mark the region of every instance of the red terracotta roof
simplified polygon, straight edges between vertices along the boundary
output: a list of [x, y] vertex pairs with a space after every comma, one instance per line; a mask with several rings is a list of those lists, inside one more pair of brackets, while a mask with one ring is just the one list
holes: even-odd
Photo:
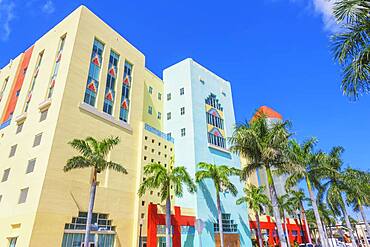
[[253, 115], [252, 121], [256, 118], [261, 115], [264, 115], [269, 118], [273, 118], [282, 120], [282, 115], [277, 112], [271, 108], [270, 108], [266, 106], [261, 106], [257, 111], [254, 116]]

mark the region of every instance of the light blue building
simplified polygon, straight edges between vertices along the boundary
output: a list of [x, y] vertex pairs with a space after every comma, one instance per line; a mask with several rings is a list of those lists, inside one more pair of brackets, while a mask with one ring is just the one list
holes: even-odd
[[[176, 165], [185, 166], [190, 174], [195, 178], [196, 166], [199, 162], [204, 162], [230, 166], [240, 168], [240, 158], [228, 151], [228, 144], [226, 140], [232, 133], [235, 123], [235, 117], [230, 83], [216, 75], [191, 59], [186, 59], [164, 70], [163, 76], [165, 92], [165, 102], [164, 106], [166, 120], [164, 128], [175, 140], [175, 155]], [[176, 198], [175, 202], [176, 206], [194, 209], [198, 222], [204, 222], [204, 228], [201, 233], [192, 231], [193, 236], [188, 238], [182, 236], [182, 246], [215, 246], [215, 234], [218, 230], [215, 191], [212, 181], [208, 181], [198, 186], [197, 194], [190, 194], [186, 192], [182, 198]], [[233, 177], [232, 182], [237, 186], [239, 193], [237, 197], [233, 197], [230, 193], [222, 193], [221, 198], [224, 230], [225, 234], [239, 235], [240, 246], [251, 246], [248, 212], [246, 205], [236, 205], [237, 198], [243, 195], [243, 186], [238, 177]]]

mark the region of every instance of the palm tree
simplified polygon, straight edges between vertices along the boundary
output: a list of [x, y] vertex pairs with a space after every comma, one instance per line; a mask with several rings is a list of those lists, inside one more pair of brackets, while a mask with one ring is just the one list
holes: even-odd
[[273, 212], [277, 227], [279, 239], [282, 247], [286, 247], [287, 245], [284, 235], [277, 199], [277, 194], [272, 173], [272, 170], [289, 170], [290, 163], [286, 159], [286, 152], [288, 148], [288, 141], [291, 134], [287, 131], [290, 124], [288, 121], [281, 121], [271, 122], [262, 114], [257, 111], [258, 117], [253, 119], [250, 123], [247, 123], [236, 126], [233, 134], [230, 140], [231, 146], [230, 150], [235, 153], [247, 158], [247, 162], [241, 173], [241, 179], [246, 181], [249, 175], [259, 169], [266, 169], [269, 192], [271, 200]]
[[364, 211], [364, 206], [370, 206], [370, 173], [350, 168], [347, 168], [344, 173], [344, 181], [346, 184], [348, 189], [346, 192], [347, 197], [346, 198], [348, 204], [352, 205], [355, 212], [360, 212], [365, 225], [368, 236], [369, 238], [370, 230], [369, 223], [367, 222], [366, 215]]
[[323, 160], [324, 155], [319, 152], [314, 153], [314, 147], [317, 142], [316, 138], [312, 138], [300, 144], [295, 140], [291, 140], [289, 145], [290, 149], [290, 161], [295, 164], [295, 168], [290, 171], [290, 175], [286, 182], [286, 189], [288, 190], [292, 187], [299, 183], [300, 181], [305, 180], [306, 184], [309, 194], [318, 230], [321, 243], [323, 247], [327, 247], [328, 245], [327, 239], [326, 239], [317, 204], [313, 188], [320, 188], [320, 175], [326, 168], [321, 161]]
[[[295, 209], [299, 211], [305, 223], [305, 230], [307, 234], [307, 239], [309, 243], [312, 243], [312, 239], [311, 238], [308, 224], [307, 220], [304, 206], [303, 202], [309, 200], [306, 196], [303, 190], [297, 190], [299, 191], [293, 190], [287, 192], [290, 192], [292, 204], [294, 205]], [[303, 233], [304, 233], [303, 229], [301, 229]]]
[[278, 196], [278, 201], [280, 213], [283, 217], [282, 218], [284, 224], [285, 232], [285, 236], [287, 240], [287, 243], [288, 247], [290, 247], [291, 246], [289, 236], [289, 230], [288, 230], [286, 222], [287, 222], [287, 217], [288, 213], [290, 215], [292, 214], [294, 209], [294, 205], [291, 199], [289, 194], [283, 194], [285, 195]]
[[238, 192], [236, 187], [230, 180], [229, 176], [237, 176], [241, 173], [238, 169], [230, 167], [223, 165], [218, 165], [201, 162], [197, 165], [199, 170], [195, 173], [196, 178], [196, 182], [198, 183], [206, 179], [210, 179], [213, 181], [216, 192], [216, 199], [218, 215], [219, 230], [221, 247], [224, 247], [223, 231], [222, 216], [221, 204], [220, 199], [220, 192], [224, 192], [229, 191], [234, 196], [236, 196]]
[[349, 189], [344, 181], [344, 178], [342, 174], [342, 168], [343, 162], [341, 158], [341, 154], [345, 151], [342, 147], [334, 147], [328, 155], [326, 159], [328, 164], [332, 169], [327, 171], [325, 176], [327, 181], [323, 184], [324, 190], [319, 194], [323, 194], [326, 190], [326, 200], [330, 208], [334, 213], [338, 215], [343, 214], [351, 239], [353, 247], [357, 246], [355, 237], [352, 229], [347, 210], [343, 196], [343, 193]]
[[340, 0], [335, 2], [334, 3], [334, 14], [338, 22], [342, 24], [341, 32], [332, 36], [332, 46], [334, 57], [343, 68], [343, 76], [341, 86], [344, 94], [352, 98], [357, 99], [360, 94], [369, 93], [370, 87], [370, 40], [369, 36], [370, 32], [370, 23], [369, 19], [370, 5], [367, 0]]
[[319, 213], [322, 219], [323, 228], [326, 236], [329, 237], [329, 235], [327, 231], [327, 227], [329, 226], [330, 236], [331, 240], [329, 241], [328, 242], [329, 246], [335, 246], [335, 245], [332, 240], [333, 236], [332, 227], [336, 225], [336, 215], [330, 207], [328, 207], [328, 205], [319, 200], [318, 201], [318, 205]]
[[259, 243], [259, 247], [263, 247], [263, 240], [261, 230], [260, 218], [260, 214], [263, 212], [263, 208], [265, 207], [269, 207], [271, 203], [268, 197], [265, 193], [265, 186], [262, 186], [258, 187], [252, 184], [251, 184], [244, 188], [244, 190], [245, 196], [244, 196], [240, 198], [235, 202], [239, 205], [243, 203], [246, 203], [251, 210], [255, 213], [256, 222], [257, 226], [257, 235]]
[[92, 137], [88, 137], [85, 139], [75, 139], [68, 143], [81, 154], [73, 157], [69, 159], [64, 167], [64, 172], [67, 172], [71, 170], [85, 168], [92, 168], [92, 176], [91, 181], [90, 195], [87, 218], [86, 227], [86, 232], [84, 242], [84, 246], [89, 246], [89, 237], [91, 229], [91, 224], [94, 204], [96, 191], [97, 181], [97, 175], [107, 169], [111, 169], [120, 173], [127, 174], [127, 172], [125, 168], [119, 164], [111, 161], [107, 161], [107, 156], [112, 149], [119, 143], [120, 139], [117, 137], [109, 137], [101, 140], [97, 140]]
[[[156, 163], [145, 165], [144, 169], [144, 173], [143, 173], [146, 178], [141, 184], [138, 191], [138, 195], [141, 197], [149, 190], [159, 189], [160, 196], [162, 202], [166, 200], [166, 245], [167, 247], [171, 246], [171, 187], [173, 186], [174, 191], [173, 192], [175, 196], [179, 197], [183, 197], [183, 185], [185, 185], [190, 193], [194, 193], [196, 190], [196, 185], [187, 171], [185, 167], [181, 166], [176, 167], [172, 169], [166, 169], [163, 165]], [[171, 159], [171, 163], [175, 163], [173, 159]]]

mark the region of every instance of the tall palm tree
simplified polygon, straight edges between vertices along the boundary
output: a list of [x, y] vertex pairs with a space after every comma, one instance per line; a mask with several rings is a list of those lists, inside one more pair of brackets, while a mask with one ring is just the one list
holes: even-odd
[[260, 214], [264, 211], [263, 210], [264, 207], [268, 207], [272, 204], [271, 203], [268, 197], [265, 193], [265, 186], [262, 186], [258, 187], [252, 184], [251, 184], [244, 188], [244, 193], [246, 194], [235, 202], [239, 205], [243, 203], [246, 203], [250, 209], [254, 212], [256, 220], [257, 228], [257, 236], [259, 244], [259, 247], [263, 247], [263, 240], [261, 230], [260, 218]]
[[273, 212], [277, 227], [279, 239], [282, 247], [286, 247], [287, 243], [285, 239], [277, 199], [277, 194], [272, 173], [272, 170], [289, 170], [290, 163], [286, 159], [286, 152], [288, 148], [288, 140], [291, 135], [288, 130], [290, 123], [287, 121], [278, 121], [274, 122], [270, 121], [262, 114], [257, 111], [258, 117], [253, 119], [250, 123], [247, 123], [236, 126], [233, 134], [230, 140], [231, 146], [230, 150], [235, 153], [241, 155], [247, 159], [247, 163], [241, 173], [241, 179], [246, 181], [249, 175], [259, 169], [266, 169], [269, 192], [271, 200]]
[[285, 195], [278, 196], [278, 201], [280, 212], [281, 216], [282, 214], [282, 218], [284, 225], [285, 230], [285, 234], [287, 241], [287, 243], [288, 247], [292, 246], [291, 245], [289, 237], [289, 231], [286, 223], [288, 215], [292, 215], [294, 210], [294, 205], [289, 194], [283, 194]]
[[328, 226], [329, 228], [331, 241], [328, 241], [329, 246], [330, 246], [334, 247], [335, 245], [332, 240], [333, 237], [332, 226], [336, 225], [336, 214], [327, 204], [320, 200], [318, 200], [318, 205], [319, 213], [322, 219], [323, 228], [326, 236], [329, 237], [329, 235], [327, 231]]
[[286, 189], [288, 190], [300, 182], [304, 180], [306, 184], [314, 213], [321, 243], [324, 247], [328, 247], [328, 243], [325, 234], [321, 220], [316, 200], [316, 197], [313, 190], [314, 189], [320, 188], [320, 174], [327, 168], [322, 161], [324, 156], [321, 152], [314, 152], [314, 148], [317, 142], [316, 138], [311, 138], [300, 145], [296, 140], [291, 140], [289, 146], [290, 150], [289, 154], [290, 156], [290, 161], [295, 164], [295, 168], [290, 171], [290, 175], [286, 182]]
[[[185, 167], [181, 166], [176, 167], [172, 169], [166, 168], [162, 165], [157, 163], [153, 163], [145, 166], [144, 169], [144, 173], [143, 173], [146, 178], [141, 184], [138, 191], [138, 195], [141, 197], [149, 190], [159, 189], [160, 196], [162, 202], [166, 200], [166, 246], [169, 247], [171, 246], [171, 187], [172, 185], [174, 190], [173, 193], [178, 197], [183, 197], [183, 185], [185, 185], [190, 193], [194, 193], [196, 190], [196, 185], [187, 171]], [[174, 163], [173, 157], [170, 163]], [[168, 166], [172, 168], [172, 165]]]
[[370, 8], [369, 0], [340, 0], [334, 2], [334, 14], [338, 22], [341, 23], [341, 31], [338, 33], [332, 36], [332, 46], [334, 57], [343, 68], [343, 76], [341, 86], [344, 94], [352, 98], [356, 99], [363, 93], [369, 93], [370, 87], [370, 33], [370, 20], [369, 16]]
[[[350, 221], [346, 206], [345, 201], [343, 197], [343, 193], [349, 189], [347, 185], [344, 181], [344, 177], [342, 173], [342, 168], [343, 162], [341, 158], [341, 154], [345, 151], [342, 147], [334, 147], [330, 152], [327, 157], [327, 162], [332, 169], [327, 172], [325, 176], [327, 181], [323, 184], [324, 190], [322, 191], [326, 191], [326, 200], [330, 208], [338, 215], [343, 214], [349, 233], [352, 242], [352, 246], [357, 246], [356, 241]], [[321, 191], [320, 194], [324, 194]]]
[[237, 176], [241, 173], [238, 169], [230, 167], [223, 165], [218, 165], [201, 162], [197, 165], [198, 170], [195, 175], [196, 177], [196, 182], [198, 183], [204, 180], [208, 179], [212, 180], [216, 191], [216, 199], [218, 215], [219, 230], [221, 247], [224, 247], [223, 229], [222, 218], [222, 214], [220, 198], [220, 192], [224, 192], [228, 191], [234, 196], [236, 196], [238, 192], [236, 187], [230, 180], [230, 176]]
[[360, 212], [365, 225], [367, 232], [369, 238], [370, 236], [370, 229], [369, 224], [367, 221], [366, 215], [364, 211], [364, 206], [370, 206], [370, 173], [350, 168], [347, 168], [344, 173], [344, 181], [347, 185], [348, 190], [346, 192], [347, 197], [346, 198], [348, 204], [352, 205], [355, 212]]
[[107, 156], [112, 149], [119, 143], [120, 139], [117, 137], [110, 137], [103, 139], [99, 141], [92, 137], [88, 137], [85, 139], [75, 139], [68, 143], [81, 154], [68, 159], [66, 164], [64, 167], [64, 173], [75, 169], [88, 168], [92, 169], [92, 176], [91, 181], [90, 195], [87, 219], [86, 226], [86, 230], [84, 242], [84, 246], [89, 246], [89, 239], [91, 228], [91, 224], [96, 192], [97, 182], [97, 175], [107, 169], [111, 169], [120, 173], [127, 174], [127, 172], [125, 168], [119, 164], [112, 161], [107, 161]]
[[[292, 190], [287, 192], [290, 192], [292, 204], [294, 205], [295, 209], [297, 209], [300, 213], [305, 223], [305, 229], [307, 236], [303, 236], [306, 237], [307, 237], [308, 242], [312, 244], [312, 240], [310, 234], [309, 227], [306, 216], [304, 205], [304, 201], [308, 201], [309, 200], [306, 196], [303, 190]], [[302, 232], [304, 232], [302, 228]]]

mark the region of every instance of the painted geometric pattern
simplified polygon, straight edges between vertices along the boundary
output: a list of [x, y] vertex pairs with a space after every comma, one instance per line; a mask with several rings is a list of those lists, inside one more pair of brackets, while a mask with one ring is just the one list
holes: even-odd
[[[225, 137], [225, 131], [222, 129], [220, 129], [210, 124], [207, 124], [207, 129], [208, 133], [211, 133], [217, 135], [215, 136]], [[219, 134], [215, 134], [215, 131], [219, 132], [217, 133]]]
[[[210, 105], [206, 104], [205, 105], [206, 112], [211, 113], [212, 111], [212, 114], [218, 114], [216, 115], [222, 119], [224, 118], [224, 114], [223, 111], [217, 109]], [[215, 113], [216, 112], [218, 113]]]
[[61, 38], [59, 47], [58, 52], [56, 57], [54, 66], [53, 73], [50, 80], [48, 92], [48, 98], [51, 98], [56, 81], [56, 78], [58, 74], [59, 69], [63, 50], [66, 36], [65, 38], [65, 36]]
[[122, 90], [120, 106], [120, 114], [119, 119], [126, 122], [128, 121], [128, 115], [130, 103], [130, 93], [132, 77], [132, 69], [133, 65], [125, 61], [124, 69], [124, 73], [122, 83]]
[[103, 111], [109, 114], [112, 114], [113, 106], [115, 95], [116, 80], [117, 72], [117, 66], [119, 58], [119, 55], [113, 51], [111, 51], [109, 60], [107, 76], [106, 82], [105, 95], [104, 102]]

